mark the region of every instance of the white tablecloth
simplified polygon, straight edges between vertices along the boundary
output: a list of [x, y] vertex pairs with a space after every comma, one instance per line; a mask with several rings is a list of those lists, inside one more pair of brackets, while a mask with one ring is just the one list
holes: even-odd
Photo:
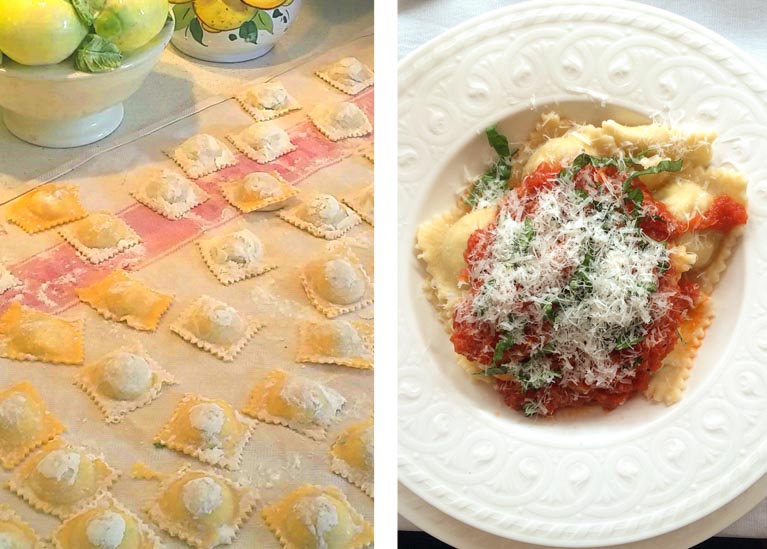
[[[767, 2], [763, 0], [734, 0], [726, 2], [718, 0], [643, 0], [643, 3], [674, 12], [705, 26], [729, 40], [767, 66], [767, 40], [765, 33], [767, 26]], [[399, 0], [398, 42], [398, 54], [401, 59], [423, 44], [455, 26], [485, 12], [519, 2], [515, 0]], [[767, 499], [745, 516], [724, 530], [722, 536], [767, 538]], [[417, 530], [415, 526], [400, 516], [399, 528], [405, 530]]]

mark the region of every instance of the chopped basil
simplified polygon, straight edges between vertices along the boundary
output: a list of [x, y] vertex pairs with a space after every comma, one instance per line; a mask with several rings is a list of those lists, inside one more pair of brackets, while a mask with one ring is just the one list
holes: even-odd
[[496, 152], [500, 158], [505, 158], [511, 156], [509, 144], [507, 137], [497, 131], [496, 126], [492, 126], [485, 131], [489, 144]]
[[678, 160], [664, 160], [660, 162], [655, 166], [631, 173], [625, 181], [624, 184], [624, 188], [632, 180], [643, 175], [657, 174], [664, 172], [679, 172], [682, 168], [683, 161], [680, 159]]
[[575, 189], [575, 191], [574, 191], [576, 195], [577, 196], [583, 200], [587, 200], [591, 197], [590, 196], [585, 190], [581, 189]]
[[511, 335], [503, 335], [496, 345], [494, 350], [492, 362], [493, 366], [497, 366], [502, 361], [504, 353], [516, 344], [516, 339]]
[[635, 338], [628, 337], [619, 341], [616, 346], [614, 350], [624, 350], [632, 347], [637, 344], [641, 342], [645, 339], [643, 335], [640, 337], [633, 337]]
[[678, 338], [684, 345], [687, 345], [687, 343], [682, 336], [681, 332], [680, 331], [678, 327], [676, 330], [676, 331]]
[[488, 376], [500, 375], [509, 373], [508, 367], [503, 366], [497, 367], [491, 367], [479, 372], [478, 372], [473, 375]]
[[525, 416], [529, 417], [533, 417], [537, 415], [539, 411], [539, 405], [534, 402], [528, 401], [523, 404], [523, 412]]
[[486, 129], [486, 135], [488, 142], [498, 154], [498, 160], [479, 178], [475, 181], [465, 201], [470, 206], [475, 207], [483, 197], [501, 195], [506, 190], [511, 172], [511, 160], [519, 149], [510, 149], [508, 139], [497, 131], [495, 126]]
[[516, 243], [516, 248], [515, 252], [519, 254], [524, 255], [528, 253], [532, 241], [536, 234], [533, 225], [532, 219], [528, 217], [524, 219], [522, 231]]

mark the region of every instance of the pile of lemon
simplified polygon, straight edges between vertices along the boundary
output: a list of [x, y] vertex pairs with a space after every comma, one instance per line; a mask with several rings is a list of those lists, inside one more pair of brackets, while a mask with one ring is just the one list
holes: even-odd
[[[123, 55], [142, 47], [160, 32], [168, 16], [169, 9], [168, 0], [0, 0], [0, 52], [17, 63], [25, 65], [45, 65], [61, 63], [77, 52], [86, 59], [96, 59], [101, 56], [109, 59], [109, 63], [104, 63], [103, 70], [115, 69], [115, 59], [121, 61]], [[98, 71], [102, 65], [86, 63], [84, 67], [76, 63], [83, 70]]]

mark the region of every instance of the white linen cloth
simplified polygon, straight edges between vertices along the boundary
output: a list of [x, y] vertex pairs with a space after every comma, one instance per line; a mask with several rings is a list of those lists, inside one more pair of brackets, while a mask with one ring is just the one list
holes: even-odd
[[[767, 66], [767, 40], [764, 35], [767, 24], [767, 2], [763, 0], [736, 0], [725, 2], [717, 0], [640, 0], [644, 3], [679, 14], [712, 30], [733, 43], [763, 64]], [[520, 2], [520, 0], [399, 0], [398, 37], [398, 54], [401, 59], [425, 43], [454, 27], [485, 12]], [[721, 532], [721, 536], [767, 538], [767, 500], [764, 500], [752, 511]], [[403, 530], [418, 530], [415, 526], [400, 516], [399, 528]]]

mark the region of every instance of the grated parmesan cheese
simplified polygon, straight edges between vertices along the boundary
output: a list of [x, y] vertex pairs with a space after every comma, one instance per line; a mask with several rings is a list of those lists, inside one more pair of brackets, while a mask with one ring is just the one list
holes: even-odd
[[[478, 288], [457, 310], [455, 321], [490, 325], [514, 343], [521, 343], [531, 334], [535, 334], [529, 358], [506, 366], [507, 371], [519, 381], [525, 390], [542, 388], [561, 378], [561, 382], [605, 389], [635, 375], [635, 370], [613, 359], [617, 349], [630, 355], [632, 346], [647, 336], [647, 326], [668, 313], [671, 307], [670, 293], [658, 292], [659, 266], [669, 264], [670, 254], [664, 243], [653, 240], [639, 230], [624, 206], [623, 177], [617, 176], [600, 185], [586, 179], [586, 170], [571, 180], [564, 179], [540, 191], [531, 213], [529, 199], [515, 189], [505, 194], [495, 227], [489, 230], [490, 247], [484, 255], [474, 250], [469, 258], [469, 278], [474, 288]], [[545, 402], [531, 402], [530, 413], [545, 412]], [[545, 330], [549, 322], [553, 329]]]

